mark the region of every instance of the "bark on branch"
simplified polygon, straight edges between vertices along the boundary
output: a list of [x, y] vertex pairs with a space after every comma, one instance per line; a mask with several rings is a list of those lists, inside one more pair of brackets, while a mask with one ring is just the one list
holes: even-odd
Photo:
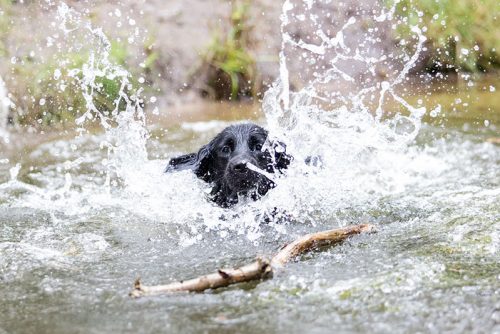
[[297, 239], [291, 243], [285, 246], [272, 258], [271, 263], [272, 267], [275, 268], [283, 267], [286, 263], [298, 256], [318, 247], [332, 245], [346, 239], [350, 236], [364, 232], [369, 232], [374, 231], [374, 226], [370, 224], [362, 224], [358, 225], [353, 225], [342, 228], [324, 231], [308, 234]]
[[490, 137], [492, 138], [488, 138], [486, 141], [490, 143], [500, 145], [500, 137]]
[[308, 234], [297, 239], [291, 243], [284, 246], [271, 260], [263, 258], [259, 258], [254, 262], [235, 269], [220, 269], [215, 273], [210, 274], [189, 280], [176, 282], [165, 285], [151, 286], [143, 286], [138, 278], [132, 290], [129, 295], [136, 298], [138, 297], [165, 294], [184, 291], [189, 292], [201, 292], [208, 289], [215, 289], [237, 283], [263, 279], [272, 277], [273, 271], [282, 267], [288, 262], [292, 260], [298, 256], [318, 247], [331, 245], [342, 241], [346, 239], [350, 236], [364, 232], [370, 232], [374, 231], [374, 226], [370, 224], [360, 224], [337, 229]]
[[272, 275], [272, 272], [269, 260], [263, 259], [257, 259], [256, 261], [247, 265], [234, 269], [220, 269], [215, 273], [184, 281], [175, 282], [167, 285], [149, 286], [145, 286], [140, 283], [138, 278], [134, 285], [134, 289], [128, 294], [133, 297], [138, 297], [162, 294], [185, 291], [194, 292], [201, 292], [208, 289], [213, 289], [226, 286], [237, 283], [261, 279], [265, 278], [269, 275]]

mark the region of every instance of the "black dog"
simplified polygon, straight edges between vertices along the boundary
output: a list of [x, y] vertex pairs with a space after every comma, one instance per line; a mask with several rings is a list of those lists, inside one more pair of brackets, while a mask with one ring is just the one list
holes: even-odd
[[248, 123], [229, 126], [220, 133], [209, 143], [201, 148], [198, 153], [193, 153], [170, 159], [166, 172], [178, 171], [188, 169], [193, 170], [197, 177], [213, 185], [210, 198], [221, 207], [229, 207], [237, 203], [239, 196], [246, 196], [255, 200], [266, 194], [270, 190], [276, 186], [274, 182], [266, 176], [277, 172], [281, 172], [288, 167], [292, 159], [290, 155], [286, 154], [286, 148], [284, 144], [279, 142], [269, 142], [268, 137], [268, 132], [260, 126]]

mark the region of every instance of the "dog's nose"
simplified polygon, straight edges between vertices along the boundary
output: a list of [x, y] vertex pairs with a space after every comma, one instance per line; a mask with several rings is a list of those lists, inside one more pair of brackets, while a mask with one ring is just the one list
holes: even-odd
[[242, 162], [238, 162], [234, 164], [233, 165], [233, 171], [237, 173], [245, 173], [247, 170], [247, 162], [245, 161], [240, 161]]

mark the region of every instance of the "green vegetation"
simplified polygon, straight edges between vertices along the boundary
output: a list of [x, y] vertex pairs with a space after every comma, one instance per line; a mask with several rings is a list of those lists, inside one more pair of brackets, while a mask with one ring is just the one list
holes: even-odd
[[203, 56], [203, 63], [202, 70], [207, 71], [207, 83], [208, 88], [207, 95], [214, 97], [216, 99], [228, 99], [235, 100], [244, 96], [250, 96], [254, 94], [255, 72], [255, 61], [248, 51], [249, 42], [249, 33], [252, 27], [248, 24], [249, 12], [249, 1], [236, 1], [232, 3], [232, 11], [229, 24], [229, 30], [225, 32], [218, 30], [214, 33], [212, 40]]
[[168, 63], [168, 59], [162, 59], [160, 54], [155, 48], [156, 39], [150, 35], [146, 40], [143, 45], [143, 54], [145, 57], [144, 61], [141, 63], [140, 67], [142, 67], [145, 84], [143, 87], [145, 91], [154, 92], [158, 92], [161, 85], [161, 81], [164, 80], [161, 76], [158, 76], [159, 73], [164, 74], [166, 70]]
[[[428, 46], [431, 57], [426, 65], [428, 70], [438, 71], [457, 70], [462, 70], [474, 72], [483, 72], [500, 65], [499, 53], [500, 49], [500, 2], [496, 0], [400, 0], [396, 6], [396, 13], [408, 24], [399, 24], [398, 29], [400, 39], [407, 41], [411, 40], [411, 34], [410, 27], [416, 25], [427, 28], [425, 34], [429, 40]], [[391, 0], [389, 6], [395, 2]]]
[[[446, 71], [465, 70], [479, 73], [500, 67], [500, 30], [498, 26], [500, 3], [495, 0], [385, 0], [389, 6], [397, 1], [396, 12], [403, 22], [397, 25], [397, 33], [403, 47], [411, 48], [414, 40], [410, 27], [416, 25], [426, 29], [428, 55], [426, 69], [430, 71]], [[87, 109], [77, 77], [69, 75], [69, 70], [82, 67], [88, 60], [88, 53], [61, 51], [51, 57], [45, 52], [38, 52], [35, 45], [16, 48], [16, 40], [15, 21], [29, 8], [10, 0], [0, 0], [0, 56], [3, 62], [2, 74], [16, 107], [15, 122], [22, 124], [39, 125], [48, 125], [72, 120]], [[219, 100], [223, 99], [234, 100], [254, 96], [259, 89], [256, 85], [259, 81], [255, 60], [250, 51], [252, 47], [251, 36], [253, 28], [251, 24], [252, 3], [248, 0], [233, 0], [227, 22], [213, 31], [212, 37], [202, 54], [201, 65], [196, 66], [196, 75], [202, 83], [198, 85], [205, 96]], [[161, 48], [156, 49], [154, 39], [150, 37], [140, 45], [144, 59], [139, 66], [131, 66], [134, 62], [132, 48], [137, 47], [123, 42], [112, 42], [110, 61], [123, 67], [132, 73], [131, 78], [141, 78], [146, 90], [158, 92], [166, 80], [170, 80], [177, 85], [172, 71], [168, 52], [160, 53]], [[94, 93], [94, 103], [100, 111], [113, 110], [121, 84], [117, 78], [98, 77], [97, 82], [99, 87]], [[496, 95], [484, 89], [485, 98], [493, 99]], [[454, 114], [453, 110], [445, 112], [447, 119], [452, 118]], [[37, 48], [43, 47], [43, 41], [37, 41]], [[494, 116], [488, 115], [489, 121], [495, 121]], [[70, 45], [79, 45], [78, 41], [72, 41]], [[90, 13], [91, 18], [98, 16]]]
[[4, 43], [4, 39], [8, 33], [10, 29], [10, 27], [8, 23], [9, 19], [12, 2], [11, 0], [0, 0], [0, 56], [5, 56], [6, 52]]
[[144, 46], [144, 52], [146, 56], [146, 58], [144, 61], [144, 67], [146, 74], [150, 74], [154, 68], [155, 63], [158, 61], [159, 57], [158, 51], [154, 50], [154, 45], [155, 41], [153, 37], [149, 37], [146, 42]]
[[[71, 69], [81, 69], [89, 59], [89, 53], [73, 53], [59, 54], [44, 62], [36, 62], [28, 57], [14, 66], [15, 86], [11, 86], [11, 92], [13, 93], [18, 110], [16, 122], [22, 124], [37, 125], [41, 126], [58, 124], [73, 120], [87, 109], [86, 104], [79, 81], [82, 74], [70, 75]], [[121, 78], [101, 76], [95, 79], [97, 87], [93, 94], [93, 102], [97, 109], [105, 114], [115, 108], [115, 101], [118, 97], [121, 84]], [[113, 42], [110, 51], [110, 62], [122, 66], [126, 64], [127, 51], [123, 44]]]
[[[80, 81], [82, 77], [82, 73], [69, 73], [74, 70], [81, 69], [89, 62], [90, 48], [84, 48], [78, 51], [57, 51], [52, 55], [42, 52], [37, 57], [35, 51], [28, 52], [24, 49], [21, 56], [16, 56], [16, 51], [9, 55], [15, 48], [6, 49], [6, 39], [12, 31], [11, 23], [19, 14], [16, 10], [15, 1], [7, 0], [0, 0], [0, 57], [9, 65], [5, 67], [10, 71], [3, 72], [4, 79], [8, 84], [8, 90], [12, 94], [11, 99], [15, 106], [15, 111], [12, 115], [13, 123], [40, 127], [58, 125], [74, 119], [88, 109], [84, 98]], [[120, 77], [106, 76], [98, 76], [95, 80], [96, 86], [92, 92], [93, 102], [97, 109], [104, 114], [115, 109], [115, 101], [118, 97], [122, 82]], [[126, 68], [129, 53], [124, 42], [112, 41], [108, 60], [113, 64]], [[133, 81], [132, 86], [136, 86]]]

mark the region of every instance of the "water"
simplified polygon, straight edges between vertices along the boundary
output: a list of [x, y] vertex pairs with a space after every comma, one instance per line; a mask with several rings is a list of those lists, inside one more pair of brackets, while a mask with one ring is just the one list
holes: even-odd
[[[500, 332], [500, 208], [499, 147], [487, 141], [499, 133], [498, 93], [487, 88], [499, 82], [476, 82], [474, 87], [439, 84], [441, 92], [428, 85], [400, 84], [400, 74], [412, 67], [412, 55], [403, 63], [382, 83], [373, 81], [370, 74], [360, 79], [361, 88], [341, 94], [339, 90], [325, 89], [331, 82], [348, 87], [352, 73], [335, 71], [318, 75], [300, 90], [289, 89], [287, 55], [294, 48], [304, 46], [286, 34], [287, 24], [297, 18], [288, 2], [284, 4], [283, 25], [284, 39], [280, 80], [267, 93], [262, 106], [206, 105], [181, 108], [184, 119], [176, 117], [178, 110], [170, 110], [170, 118], [145, 117], [140, 105], [140, 92], [122, 97], [126, 104], [115, 103], [122, 113], [99, 114], [92, 110], [92, 88], [96, 72], [120, 76], [125, 86], [130, 75], [107, 61], [107, 37], [62, 5], [61, 14], [65, 27], [77, 25], [97, 37], [94, 58], [83, 70], [82, 86], [90, 105], [86, 119], [98, 119], [96, 130], [83, 117], [74, 131], [27, 135], [10, 133], [10, 145], [3, 145], [0, 166], [0, 332], [86, 332], [318, 332]], [[268, 127], [275, 136], [286, 142], [295, 159], [294, 165], [263, 200], [227, 210], [216, 207], [205, 198], [209, 188], [190, 173], [162, 174], [169, 156], [194, 151], [226, 126], [240, 119], [251, 119]], [[126, 295], [139, 275], [147, 285], [159, 284], [203, 274], [224, 266], [237, 266], [251, 261], [258, 255], [270, 255], [285, 243], [304, 233], [355, 223], [376, 223], [378, 234], [358, 236], [338, 247], [305, 256], [268, 281], [240, 285], [201, 294], [186, 294], [132, 300]], [[337, 32], [336, 39], [322, 46], [327, 54], [342, 55], [328, 64], [341, 69], [341, 62], [355, 58], [366, 64], [379, 57], [355, 51]], [[277, 207], [293, 217], [290, 222], [261, 224], [258, 216]], [[321, 155], [324, 168], [311, 167], [302, 162], [307, 155]], [[419, 30], [415, 30], [416, 41], [423, 38]], [[340, 32], [348, 33], [350, 20]]]
[[9, 109], [11, 105], [11, 101], [8, 97], [8, 92], [5, 86], [4, 80], [0, 76], [0, 140], [4, 141], [5, 143], [9, 143], [9, 138], [8, 133], [6, 128], [8, 120], [9, 113]]

